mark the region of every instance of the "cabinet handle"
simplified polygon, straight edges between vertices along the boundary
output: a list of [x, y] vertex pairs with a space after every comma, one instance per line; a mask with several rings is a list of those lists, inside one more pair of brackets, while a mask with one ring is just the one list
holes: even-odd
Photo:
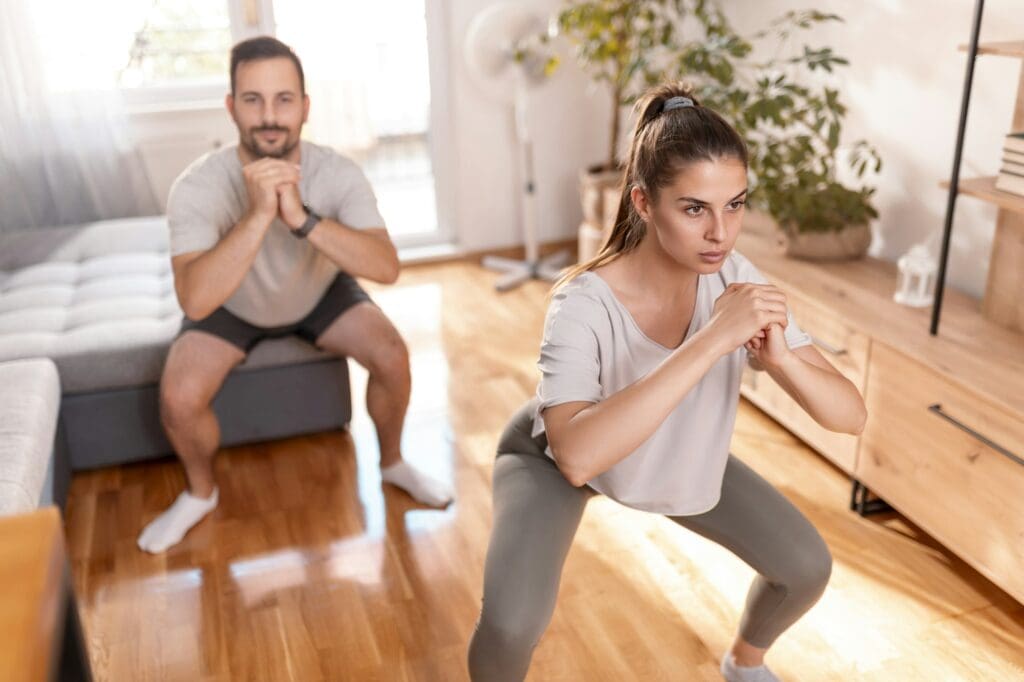
[[1007, 449], [960, 422], [943, 411], [941, 404], [934, 404], [928, 407], [928, 410], [936, 414], [971, 435], [975, 438], [1018, 464], [1024, 466], [1024, 460]]
[[814, 344], [820, 347], [833, 355], [839, 356], [847, 353], [847, 349], [839, 349], [816, 337], [811, 334], [811, 338]]

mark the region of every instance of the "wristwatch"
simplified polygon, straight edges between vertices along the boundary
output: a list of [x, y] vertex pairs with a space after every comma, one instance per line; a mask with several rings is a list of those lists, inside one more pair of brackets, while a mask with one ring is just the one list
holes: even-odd
[[304, 223], [299, 228], [292, 231], [292, 233], [296, 238], [303, 239], [310, 233], [321, 220], [321, 216], [311, 209], [308, 204], [303, 203], [303, 209], [307, 212], [307, 217]]

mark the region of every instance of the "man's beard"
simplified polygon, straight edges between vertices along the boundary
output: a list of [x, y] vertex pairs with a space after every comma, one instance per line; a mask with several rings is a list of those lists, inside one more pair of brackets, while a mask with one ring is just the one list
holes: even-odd
[[[252, 156], [259, 158], [284, 158], [298, 145], [298, 135], [293, 141], [289, 139], [290, 129], [274, 126], [276, 127], [260, 127], [250, 129], [247, 135], [241, 137], [240, 142]], [[258, 142], [257, 133], [270, 131], [280, 132], [283, 136], [283, 145], [279, 148], [265, 148]]]

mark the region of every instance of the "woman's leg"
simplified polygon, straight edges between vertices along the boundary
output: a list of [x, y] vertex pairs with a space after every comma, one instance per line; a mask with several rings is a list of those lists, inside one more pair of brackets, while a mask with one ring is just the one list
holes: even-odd
[[506, 428], [499, 443], [493, 478], [493, 527], [485, 564], [482, 611], [469, 646], [469, 672], [473, 682], [519, 681], [525, 678], [534, 648], [549, 623], [555, 604], [562, 568], [588, 499], [593, 493], [588, 487], [577, 488], [568, 483], [552, 461], [544, 454], [545, 440], [530, 438], [534, 405], [532, 401], [519, 410]]
[[779, 492], [743, 462], [730, 455], [724, 478], [721, 500], [715, 508], [704, 514], [670, 518], [681, 525], [729, 549], [758, 572], [749, 591], [734, 653], [740, 665], [758, 665], [764, 652], [779, 635], [802, 616], [822, 595], [831, 573], [832, 559], [824, 540], [802, 513]]

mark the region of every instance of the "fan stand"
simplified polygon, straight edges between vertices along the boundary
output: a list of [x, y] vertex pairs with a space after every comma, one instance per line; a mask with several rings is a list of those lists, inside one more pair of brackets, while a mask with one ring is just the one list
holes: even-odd
[[502, 292], [510, 290], [531, 279], [557, 281], [562, 270], [570, 261], [570, 253], [565, 249], [540, 259], [537, 237], [536, 190], [534, 175], [532, 144], [526, 120], [526, 89], [521, 75], [516, 79], [515, 112], [516, 133], [520, 148], [523, 179], [523, 191], [521, 205], [525, 242], [525, 261], [493, 256], [484, 257], [482, 263], [484, 267], [504, 273], [495, 283], [495, 289]]

